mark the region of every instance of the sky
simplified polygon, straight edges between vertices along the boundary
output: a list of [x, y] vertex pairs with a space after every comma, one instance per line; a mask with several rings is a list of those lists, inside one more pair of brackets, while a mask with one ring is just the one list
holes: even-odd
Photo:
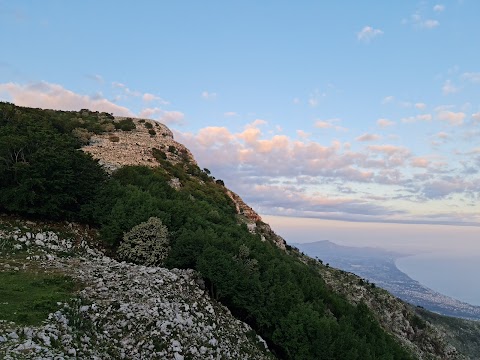
[[479, 0], [417, 1], [146, 1], [122, 1], [0, 0], [0, 100], [23, 106], [71, 110], [86, 108], [122, 115], [151, 118], [164, 123], [174, 131], [175, 138], [189, 148], [202, 168], [207, 168], [262, 215], [299, 227], [301, 217], [352, 224], [422, 224], [442, 235], [446, 225], [469, 234], [480, 226], [479, 188], [480, 184], [480, 28], [478, 24]]

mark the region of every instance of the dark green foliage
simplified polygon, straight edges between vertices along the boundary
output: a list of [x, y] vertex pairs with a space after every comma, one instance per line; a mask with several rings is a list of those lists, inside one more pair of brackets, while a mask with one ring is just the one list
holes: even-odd
[[160, 162], [161, 164], [162, 160], [166, 160], [167, 158], [166, 153], [161, 150], [156, 148], [152, 148], [152, 154], [155, 159], [159, 162]]
[[125, 119], [118, 121], [120, 122], [115, 122], [114, 125], [117, 130], [119, 129], [123, 131], [130, 131], [136, 128], [136, 126], [132, 119], [131, 118], [127, 118]]
[[145, 122], [144, 124], [145, 128], [150, 129], [154, 128], [153, 127], [152, 123], [148, 122]]
[[149, 129], [148, 132], [151, 136], [155, 136], [156, 135], [156, 131], [152, 129]]
[[[106, 179], [106, 175], [99, 165], [88, 155], [76, 149], [79, 144], [71, 132], [62, 133], [57, 126], [60, 122], [65, 125], [61, 128], [69, 129], [68, 122], [64, 122], [62, 118], [56, 118], [39, 111], [31, 113], [18, 107], [12, 117], [4, 116], [0, 121], [0, 210], [54, 219], [73, 219], [77, 217], [83, 204], [87, 203], [94, 198], [97, 190]], [[2, 107], [11, 105], [1, 103]]]
[[[225, 304], [236, 317], [250, 324], [268, 343], [271, 350], [281, 359], [410, 359], [409, 355], [388, 335], [383, 331], [364, 304], [354, 306], [327, 288], [317, 269], [318, 263], [313, 260], [307, 264], [281, 250], [268, 241], [261, 241], [260, 235], [250, 234], [245, 224], [238, 224], [234, 206], [221, 183], [215, 182], [208, 169], [202, 170], [188, 161], [174, 165], [168, 161], [161, 150], [151, 149], [161, 166], [156, 168], [139, 167], [124, 167], [118, 170], [105, 182], [94, 160], [75, 149], [76, 139], [66, 129], [70, 127], [68, 121], [58, 121], [66, 126], [53, 126], [56, 113], [32, 109], [16, 108], [3, 104], [0, 108], [0, 152], [2, 159], [0, 177], [1, 184], [0, 197], [3, 210], [28, 212], [34, 200], [39, 207], [39, 215], [50, 217], [76, 216], [98, 226], [103, 240], [115, 252], [125, 232], [153, 217], [157, 218], [169, 229], [170, 252], [164, 263], [169, 267], [192, 268], [200, 272], [211, 296]], [[178, 191], [168, 185], [171, 178], [178, 178], [182, 185]], [[17, 109], [27, 116], [17, 121]], [[167, 150], [176, 153], [177, 149], [172, 146]]]

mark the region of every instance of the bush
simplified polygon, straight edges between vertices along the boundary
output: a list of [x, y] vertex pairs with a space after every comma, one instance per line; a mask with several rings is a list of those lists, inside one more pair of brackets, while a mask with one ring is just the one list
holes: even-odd
[[136, 126], [132, 119], [130, 118], [126, 118], [128, 119], [121, 120], [118, 122], [114, 124], [116, 129], [120, 129], [123, 131], [130, 131], [136, 128]]
[[145, 122], [144, 124], [145, 128], [150, 129], [154, 128], [153, 127], [153, 125], [149, 122]]
[[169, 252], [170, 248], [168, 236], [168, 230], [159, 218], [151, 217], [148, 221], [140, 224], [132, 228], [129, 232], [124, 234], [123, 240], [118, 249], [118, 255], [121, 259], [126, 261], [149, 266], [162, 265]]
[[156, 135], [156, 131], [152, 129], [149, 129], [148, 132], [151, 136], [155, 136]]
[[120, 140], [119, 136], [115, 135], [110, 135], [109, 138], [110, 141], [113, 142], [119, 142]]

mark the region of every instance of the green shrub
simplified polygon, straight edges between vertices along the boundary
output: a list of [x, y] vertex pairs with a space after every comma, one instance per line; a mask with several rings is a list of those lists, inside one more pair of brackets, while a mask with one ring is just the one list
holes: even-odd
[[167, 227], [163, 225], [162, 221], [155, 217], [151, 217], [148, 221], [140, 224], [132, 228], [128, 233], [124, 234], [123, 240], [118, 249], [118, 256], [123, 260], [130, 262], [151, 266], [158, 265], [162, 265], [168, 255], [170, 248]]
[[119, 129], [123, 131], [130, 131], [136, 128], [136, 126], [132, 119], [131, 118], [127, 118], [119, 121], [114, 124], [116, 129]]
[[151, 136], [155, 136], [156, 135], [156, 131], [152, 129], [149, 129], [148, 132]]

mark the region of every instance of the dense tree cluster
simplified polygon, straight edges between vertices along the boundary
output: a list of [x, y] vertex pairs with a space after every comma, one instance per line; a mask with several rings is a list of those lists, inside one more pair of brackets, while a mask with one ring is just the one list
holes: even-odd
[[[212, 297], [226, 305], [236, 317], [248, 323], [265, 339], [276, 356], [285, 359], [410, 359], [409, 355], [382, 329], [364, 304], [353, 306], [344, 298], [328, 289], [313, 264], [305, 264], [272, 244], [249, 232], [245, 224], [240, 225], [234, 207], [221, 182], [215, 182], [207, 169], [202, 170], [192, 163], [171, 164], [159, 155], [157, 159], [162, 165], [156, 168], [138, 167], [123, 167], [107, 178], [93, 159], [77, 150], [78, 142], [71, 130], [80, 127], [71, 125], [73, 114], [21, 108], [1, 103], [0, 111], [0, 209], [7, 211], [59, 219], [66, 218], [78, 219], [99, 227], [102, 240], [114, 251], [121, 249], [123, 236], [139, 230], [138, 226], [153, 217], [157, 219], [162, 237], [168, 233], [169, 255], [163, 260], [168, 267], [191, 268], [200, 272]], [[177, 191], [168, 183], [173, 176], [183, 184]], [[96, 122], [101, 124], [102, 116], [96, 116]]]

